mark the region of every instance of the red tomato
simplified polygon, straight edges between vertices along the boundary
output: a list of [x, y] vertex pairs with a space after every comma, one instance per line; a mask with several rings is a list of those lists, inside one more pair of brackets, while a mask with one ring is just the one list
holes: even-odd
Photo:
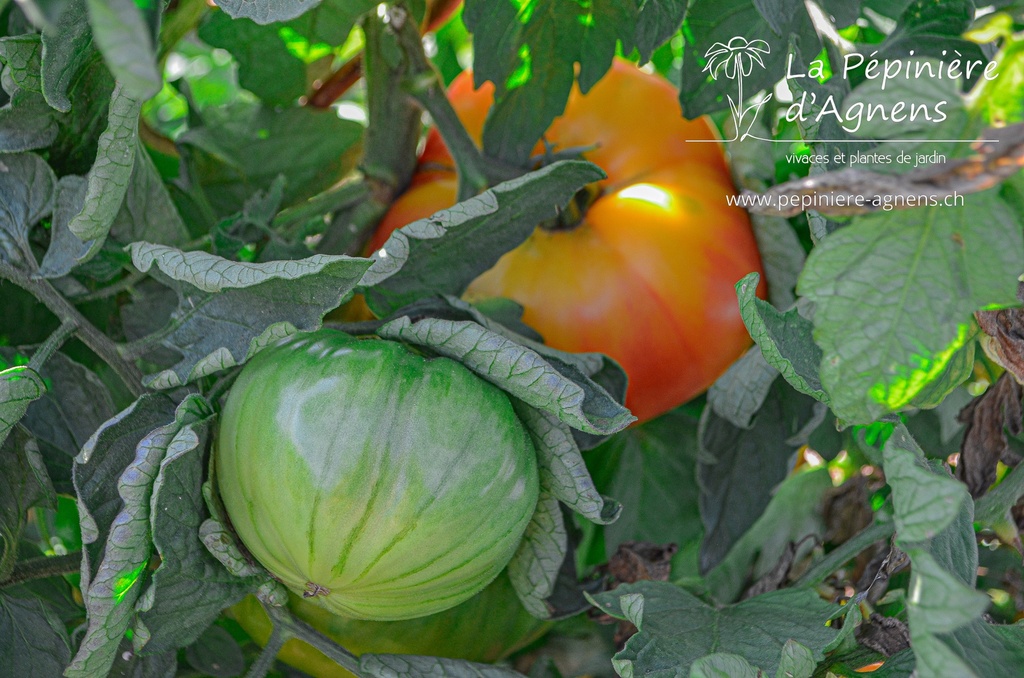
[[[746, 211], [726, 203], [735, 192], [720, 143], [690, 143], [686, 140], [716, 140], [715, 133], [704, 119], [689, 121], [682, 118], [675, 89], [662, 78], [642, 72], [629, 62], [616, 60], [608, 74], [585, 95], [575, 88], [562, 115], [554, 121], [544, 137], [555, 151], [587, 147], [582, 156], [602, 167], [609, 177], [597, 185], [597, 193], [579, 223], [560, 229], [538, 227], [530, 238], [470, 285], [467, 300], [503, 295], [524, 306], [524, 321], [539, 331], [549, 345], [566, 351], [600, 351], [619, 361], [629, 376], [626, 404], [641, 421], [657, 416], [703, 392], [752, 343], [740, 317], [733, 284], [750, 272], [764, 272]], [[393, 230], [455, 204], [457, 181], [452, 160], [437, 130], [430, 130], [413, 183], [387, 213], [370, 244], [374, 250], [381, 247]], [[494, 95], [490, 82], [475, 91], [470, 73], [464, 72], [449, 86], [449, 99], [469, 132], [478, 142]]]

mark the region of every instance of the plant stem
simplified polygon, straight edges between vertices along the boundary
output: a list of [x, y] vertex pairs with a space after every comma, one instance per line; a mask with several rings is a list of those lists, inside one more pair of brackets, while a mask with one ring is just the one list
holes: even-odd
[[178, 42], [193, 29], [197, 26], [199, 22], [209, 9], [206, 0], [180, 0], [175, 9], [165, 15], [159, 38], [159, 60], [161, 68], [169, 53]]
[[249, 670], [246, 674], [246, 678], [263, 678], [267, 675], [276, 656], [284, 644], [289, 639], [289, 635], [278, 625], [274, 624], [272, 632], [264, 648], [256, 660], [251, 666]]
[[507, 165], [487, 158], [480, 151], [460, 120], [447, 97], [439, 74], [424, 53], [421, 37], [414, 23], [410, 21], [406, 10], [401, 7], [392, 7], [389, 15], [391, 27], [406, 58], [409, 70], [408, 79], [409, 93], [418, 100], [430, 114], [457, 166], [459, 179], [458, 197], [460, 201], [473, 196], [490, 186], [523, 174], [525, 170]]
[[81, 566], [82, 551], [76, 551], [62, 556], [43, 556], [24, 560], [16, 563], [10, 576], [0, 583], [0, 589], [24, 583], [32, 580], [77, 573]]
[[78, 328], [74, 323], [65, 321], [47, 339], [34, 353], [29, 363], [29, 367], [38, 372], [46, 361], [75, 333]]
[[358, 676], [360, 672], [358, 658], [304, 622], [295, 618], [284, 608], [265, 605], [263, 606], [274, 625], [274, 634], [280, 630], [287, 638], [297, 638], [309, 644], [342, 667]]
[[148, 273], [134, 271], [117, 282], [96, 291], [76, 296], [71, 299], [72, 303], [79, 304], [108, 298], [115, 295], [132, 288], [132, 287], [148, 277]]
[[141, 382], [141, 373], [135, 365], [122, 357], [118, 350], [117, 345], [92, 324], [45, 279], [32, 277], [4, 260], [0, 259], [0, 277], [15, 284], [33, 295], [64, 324], [72, 324], [75, 328], [75, 333], [82, 342], [113, 369], [135, 398], [144, 392]]

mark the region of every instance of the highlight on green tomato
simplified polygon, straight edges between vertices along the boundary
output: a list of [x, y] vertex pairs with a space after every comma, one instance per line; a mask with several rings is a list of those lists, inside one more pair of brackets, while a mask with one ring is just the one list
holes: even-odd
[[[329, 612], [321, 607], [293, 594], [288, 605], [290, 612], [356, 655], [367, 653], [417, 654], [456, 658], [482, 662], [493, 662], [503, 659], [542, 636], [551, 627], [551, 622], [536, 620], [522, 607], [506, 575], [503, 573], [482, 591], [462, 604], [439, 613], [410, 620], [387, 622], [356, 620]], [[292, 639], [287, 641], [277, 655], [278, 659], [316, 678], [351, 678], [352, 674], [303, 641]], [[270, 619], [254, 596], [249, 596], [232, 608], [230, 613], [258, 644], [265, 645], [272, 630]]]
[[221, 495], [234, 528], [254, 557], [293, 592], [306, 596], [329, 611], [358, 619], [399, 621], [436, 613], [465, 601], [488, 585], [509, 562], [535, 509], [539, 488], [535, 448], [505, 393], [448, 358], [425, 358], [398, 342], [355, 338], [338, 331], [325, 330], [293, 338], [259, 353], [243, 368], [224, 405], [215, 454], [216, 473]]

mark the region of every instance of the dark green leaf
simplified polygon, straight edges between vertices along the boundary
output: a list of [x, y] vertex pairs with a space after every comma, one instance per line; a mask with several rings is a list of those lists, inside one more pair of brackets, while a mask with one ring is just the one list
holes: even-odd
[[522, 674], [510, 669], [494, 665], [474, 663], [460, 660], [435, 657], [377, 654], [364, 654], [360, 659], [360, 668], [365, 675], [375, 678], [420, 678], [427, 676], [434, 678], [522, 678]]
[[42, 379], [36, 371], [27, 366], [16, 366], [0, 371], [0, 444], [3, 444], [11, 430], [24, 415], [31, 403], [45, 393], [46, 387]]
[[[137, 606], [138, 615], [133, 640], [135, 649], [149, 654], [169, 652], [190, 644], [214, 621], [223, 609], [239, 601], [256, 587], [258, 580], [254, 578], [239, 578], [228, 572], [207, 550], [200, 539], [200, 526], [206, 515], [202, 491], [204, 442], [184, 445], [177, 439], [161, 462], [153, 487], [150, 520], [152, 539], [160, 558], [160, 566], [153, 574], [151, 585], [143, 594]], [[202, 420], [190, 426], [205, 441], [209, 417], [205, 404], [197, 400], [191, 405]]]
[[[772, 387], [767, 399], [754, 417], [749, 428], [739, 428], [716, 414], [712, 408], [706, 408], [702, 417], [700, 441], [701, 447], [697, 476], [701, 488], [700, 507], [705, 530], [700, 557], [700, 571], [706, 572], [722, 561], [729, 549], [752, 526], [768, 505], [775, 486], [783, 480], [791, 467], [794, 455], [824, 414], [824, 409], [811, 398], [795, 392], [778, 379]], [[751, 463], [759, 470], [755, 476], [749, 471]]]
[[165, 245], [177, 246], [187, 241], [189, 235], [181, 217], [175, 207], [150, 156], [140, 143], [135, 147], [135, 159], [124, 200], [111, 226], [110, 235], [118, 241], [126, 244], [139, 241], [144, 241]]
[[218, 0], [217, 5], [229, 15], [234, 18], [243, 18], [250, 19], [259, 24], [266, 24], [293, 19], [318, 6], [322, 0]]
[[28, 509], [41, 504], [53, 506], [56, 502], [54, 491], [41, 460], [36, 442], [19, 429], [0, 446], [0, 583], [10, 575], [19, 554], [19, 545]]
[[476, 373], [531, 406], [553, 415], [573, 428], [594, 434], [609, 434], [622, 429], [636, 419], [605, 391], [588, 379], [574, 378], [565, 375], [537, 352], [474, 322], [428, 318], [412, 323], [408, 317], [401, 317], [386, 324], [377, 331], [380, 336], [417, 344], [459, 361]]
[[[141, 443], [156, 430], [174, 419], [174, 403], [162, 395], [146, 395], [102, 425], [81, 451], [74, 468], [74, 483], [78, 498], [84, 548], [81, 584], [82, 594], [90, 613], [90, 629], [76, 658], [75, 670], [81, 675], [104, 675], [109, 670], [122, 636], [129, 627], [134, 601], [139, 593], [141, 577], [149, 555], [149, 540], [139, 538], [135, 533], [146, 526], [129, 523], [124, 537], [114, 530], [116, 517], [127, 509], [119, 487], [128, 468], [143, 470], [138, 464], [146, 463], [146, 452], [160, 452]], [[106, 553], [108, 541], [120, 541], [114, 544], [110, 554], [128, 556], [133, 560], [142, 553], [142, 567], [126, 564], [121, 573]], [[149, 487], [144, 478], [138, 478], [139, 487], [123, 486], [129, 497], [145, 491]], [[94, 580], [100, 581], [100, 587], [94, 599], [91, 589]], [[144, 509], [140, 504], [132, 504], [133, 513]], [[120, 595], [120, 604], [115, 603], [115, 587]]]
[[99, 241], [83, 242], [70, 231], [69, 225], [74, 216], [80, 213], [84, 205], [88, 184], [86, 178], [68, 174], [59, 180], [56, 193], [56, 202], [51, 225], [51, 237], [50, 244], [39, 268], [39, 275], [48, 278], [59, 278], [65, 276], [79, 263], [90, 258], [90, 252]]
[[10, 77], [17, 88], [37, 92], [41, 92], [40, 72], [42, 47], [39, 34], [28, 34], [24, 35], [0, 38], [0, 60], [5, 64], [4, 77]]
[[94, 38], [110, 69], [119, 83], [132, 98], [143, 100], [155, 95], [161, 88], [163, 80], [157, 64], [154, 36], [157, 34], [161, 5], [155, 2], [145, 2], [137, 3], [132, 0], [86, 0], [89, 22]]
[[[0, 156], [0, 251], [6, 249], [8, 258], [16, 262], [23, 259], [29, 250], [28, 239], [30, 229], [44, 217], [51, 213], [53, 208], [56, 179], [52, 171], [41, 157], [30, 153]], [[11, 245], [17, 246], [18, 251], [12, 251]]]
[[[1018, 222], [994, 191], [966, 197], [966, 207], [933, 207], [865, 216], [827, 238], [815, 248], [801, 277], [799, 292], [816, 302], [814, 339], [824, 352], [820, 378], [837, 416], [853, 423], [869, 423], [882, 415], [906, 407], [932, 380], [938, 377], [971, 335], [971, 314], [976, 310], [996, 304], [1015, 305], [1019, 263], [1024, 257], [1024, 239]], [[849, 318], [861, 318], [861, 331], [850, 332]]]
[[759, 348], [755, 346], [750, 349], [725, 372], [711, 387], [708, 392], [708, 404], [714, 411], [716, 415], [738, 428], [749, 428], [753, 417], [763, 404], [773, 383], [779, 375], [779, 371], [766, 362]]
[[216, 625], [206, 629], [196, 642], [186, 648], [185, 655], [189, 665], [201, 673], [216, 678], [231, 678], [241, 675], [245, 668], [245, 660], [239, 645], [226, 630]]
[[184, 252], [168, 247], [141, 242], [129, 246], [134, 264], [140, 271], [147, 271], [155, 265], [169, 285], [179, 293], [179, 308], [172, 318], [173, 330], [161, 343], [183, 354], [183, 359], [172, 368], [150, 376], [147, 383], [155, 388], [168, 388], [187, 383], [200, 377], [244, 362], [263, 347], [299, 330], [310, 331], [319, 328], [324, 313], [340, 305], [370, 266], [370, 260], [342, 256], [314, 255], [303, 260], [260, 263], [234, 262], [202, 251]]
[[557, 577], [568, 549], [566, 529], [558, 499], [542, 485], [537, 508], [525, 532], [517, 550], [507, 566], [508, 577], [527, 612], [540, 619], [550, 618], [551, 612], [543, 601], [553, 594]]
[[64, 624], [45, 601], [25, 592], [18, 594], [9, 589], [0, 592], [0, 676], [7, 678], [19, 678], [25, 676], [60, 676], [70, 659], [70, 644]]
[[780, 664], [776, 674], [776, 678], [811, 678], [817, 664], [811, 651], [802, 645], [792, 640], [788, 640], [783, 648]]
[[741, 656], [729, 653], [716, 653], [701, 658], [692, 663], [690, 670], [689, 678], [760, 678], [763, 674], [755, 668]]
[[741, 315], [748, 330], [768, 363], [781, 373], [794, 389], [827, 403], [827, 395], [822, 391], [818, 371], [823, 353], [812, 338], [813, 325], [794, 308], [782, 314], [772, 306], [756, 297], [759, 274], [751, 273], [736, 284]]
[[647, 0], [640, 7], [635, 29], [635, 45], [640, 55], [641, 64], [650, 59], [654, 51], [677, 31], [686, 13], [687, 3], [682, 0]]
[[1024, 464], [1019, 464], [993, 488], [975, 502], [975, 518], [983, 526], [993, 530], [1004, 543], [1014, 545], [1018, 551], [1022, 551], [1019, 529], [1010, 512], [1024, 494]]
[[48, 103], [54, 108], [65, 113], [71, 110], [71, 101], [68, 95], [74, 79], [94, 51], [91, 48], [93, 39], [87, 20], [86, 0], [67, 0], [54, 31], [44, 31], [42, 38], [42, 92]]
[[280, 173], [287, 177], [284, 200], [286, 206], [316, 195], [341, 179], [353, 166], [359, 150], [362, 128], [359, 124], [339, 118], [334, 111], [315, 111], [307, 107], [295, 107], [278, 110], [241, 106], [225, 111], [226, 119], [220, 120], [208, 119], [203, 126], [191, 128], [178, 139], [186, 158], [212, 207], [218, 215], [224, 216], [239, 212], [248, 198], [258, 190], [267, 190]]
[[764, 594], [743, 602], [719, 609], [709, 606], [677, 586], [661, 582], [639, 582], [620, 586], [613, 591], [594, 596], [596, 604], [608, 614], [632, 622], [640, 630], [613, 659], [613, 664], [620, 675], [684, 675], [694, 661], [711, 653], [723, 652], [736, 654], [772, 675], [777, 671], [785, 642], [792, 639], [809, 649], [817, 662], [824, 658], [823, 649], [837, 633], [824, 624], [836, 607], [823, 601], [811, 590], [783, 590]]
[[[912, 51], [914, 58], [930, 57], [950, 61], [954, 56], [962, 59], [962, 64], [971, 61], [988, 61], [979, 45], [961, 37], [975, 18], [976, 4], [974, 0], [948, 0], [941, 3], [935, 3], [928, 0], [913, 0], [899, 18], [895, 29], [878, 48], [877, 59], [908, 58]], [[972, 71], [968, 84], [977, 83], [983, 69], [977, 68]]]
[[[554, 217], [580, 188], [603, 177], [603, 172], [593, 164], [580, 161], [561, 161], [519, 178], [501, 184], [480, 195], [395, 231], [374, 257], [374, 264], [363, 282], [365, 295], [372, 310], [382, 317], [422, 297], [438, 294], [460, 295], [474, 279], [494, 265], [502, 255], [525, 241], [541, 221]], [[445, 266], [435, 265], [440, 260], [447, 262]]]

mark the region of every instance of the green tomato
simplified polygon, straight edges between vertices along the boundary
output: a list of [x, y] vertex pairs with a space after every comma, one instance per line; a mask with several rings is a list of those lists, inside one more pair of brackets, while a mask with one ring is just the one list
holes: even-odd
[[356, 339], [339, 332], [325, 330], [295, 338], [261, 352], [243, 368], [224, 407], [215, 456], [219, 489], [234, 529], [256, 559], [294, 592], [308, 596], [329, 611], [358, 619], [385, 620], [409, 619], [442, 611], [465, 601], [490, 583], [510, 560], [535, 509], [539, 488], [535, 448], [505, 393], [448, 358], [427, 359], [396, 342]]
[[[295, 616], [357, 655], [368, 653], [419, 654], [465, 659], [480, 662], [498, 661], [540, 637], [550, 628], [551, 623], [535, 619], [522, 608], [506, 575], [502, 573], [498, 578], [478, 594], [462, 604], [437, 614], [410, 620], [385, 622], [355, 620], [334, 614], [298, 596], [291, 595], [288, 607]], [[293, 639], [286, 642], [277, 655], [278, 659], [316, 678], [351, 678], [351, 674], [305, 642]], [[250, 596], [231, 608], [231, 614], [257, 643], [264, 646], [271, 634], [271, 622], [257, 600]]]

